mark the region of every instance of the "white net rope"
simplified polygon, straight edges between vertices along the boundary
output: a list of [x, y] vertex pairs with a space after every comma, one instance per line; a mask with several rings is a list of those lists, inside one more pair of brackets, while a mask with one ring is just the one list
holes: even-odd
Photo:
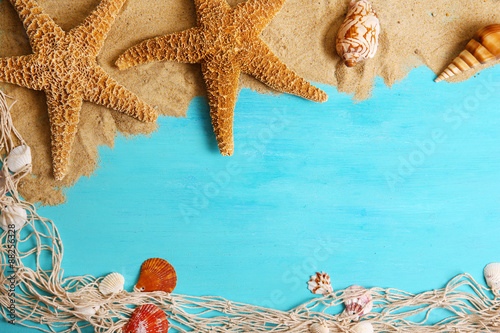
[[[320, 323], [328, 327], [330, 332], [357, 332], [355, 318], [342, 313], [342, 305], [347, 295], [346, 290], [335, 291], [325, 296], [315, 296], [309, 301], [289, 311], [283, 311], [229, 301], [220, 297], [197, 297], [159, 292], [122, 292], [106, 297], [99, 292], [98, 286], [102, 278], [87, 276], [65, 278], [61, 264], [63, 256], [63, 245], [56, 227], [53, 222], [38, 215], [34, 206], [22, 200], [17, 191], [18, 182], [30, 173], [30, 164], [14, 174], [6, 168], [5, 157], [0, 156], [2, 185], [0, 203], [2, 210], [15, 204], [27, 210], [27, 222], [15, 235], [16, 255], [12, 255], [11, 241], [8, 231], [4, 231], [0, 238], [1, 269], [0, 274], [0, 312], [6, 321], [11, 321], [11, 303], [15, 301], [15, 324], [34, 328], [47, 332], [79, 332], [91, 326], [95, 332], [120, 332], [137, 306], [145, 304], [154, 304], [163, 309], [168, 316], [171, 328], [180, 332], [307, 332], [312, 324]], [[394, 289], [373, 288], [358, 293], [370, 293], [373, 298], [374, 310], [361, 317], [361, 321], [371, 323], [376, 332], [500, 332], [500, 301], [489, 289], [476, 282], [469, 274], [463, 274], [454, 278], [442, 289], [413, 294]], [[15, 146], [25, 144], [20, 135], [13, 126], [10, 111], [12, 100], [0, 92], [0, 149], [7, 156]], [[11, 292], [12, 280], [16, 286], [15, 292]], [[89, 314], [88, 308], [96, 309], [95, 313]], [[349, 298], [354, 297], [351, 291]]]

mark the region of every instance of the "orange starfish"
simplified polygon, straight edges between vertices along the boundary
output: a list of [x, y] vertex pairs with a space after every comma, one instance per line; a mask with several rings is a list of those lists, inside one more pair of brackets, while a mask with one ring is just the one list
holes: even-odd
[[196, 8], [198, 26], [181, 32], [147, 40], [129, 49], [115, 62], [120, 69], [152, 61], [173, 60], [188, 63], [201, 63], [203, 76], [207, 86], [212, 123], [221, 155], [232, 155], [234, 150], [233, 135], [233, 113], [237, 97], [238, 81], [241, 72], [251, 75], [278, 91], [294, 94], [314, 101], [323, 102], [329, 98], [324, 92], [310, 84], [296, 74], [277, 58], [263, 41], [259, 37], [262, 31], [281, 8], [286, 0], [250, 0], [231, 8], [225, 0], [194, 0]]
[[44, 91], [47, 97], [47, 101], [50, 125], [54, 177], [58, 180], [63, 179], [67, 172], [72, 144], [76, 135], [80, 112], [83, 100], [90, 101], [119, 111], [143, 121], [154, 121], [158, 118], [155, 110], [142, 101], [134, 94], [111, 78], [96, 62], [96, 58], [104, 44], [105, 39], [116, 16], [126, 0], [104, 0], [82, 24], [66, 33], [42, 10], [34, 0], [10, 0], [26, 29], [34, 54], [0, 59], [0, 80], [32, 89]]

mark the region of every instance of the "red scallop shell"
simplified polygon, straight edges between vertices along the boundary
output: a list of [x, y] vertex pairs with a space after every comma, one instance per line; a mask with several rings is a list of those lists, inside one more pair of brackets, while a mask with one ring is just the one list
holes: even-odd
[[135, 309], [128, 323], [123, 327], [122, 332], [125, 333], [166, 333], [169, 327], [168, 322], [167, 316], [160, 308], [153, 304], [146, 304]]
[[159, 258], [152, 258], [147, 260], [142, 264], [140, 276], [135, 288], [141, 291], [147, 292], [160, 291], [164, 291], [170, 294], [174, 289], [177, 282], [177, 276], [173, 266], [163, 259]]

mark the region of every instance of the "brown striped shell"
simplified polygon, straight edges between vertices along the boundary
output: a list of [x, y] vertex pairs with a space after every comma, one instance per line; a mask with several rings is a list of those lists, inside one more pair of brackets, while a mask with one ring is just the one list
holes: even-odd
[[466, 71], [480, 64], [483, 64], [500, 59], [500, 24], [493, 24], [482, 28], [475, 34], [473, 38], [466, 46], [465, 50], [461, 52], [459, 56], [434, 80], [438, 82]]
[[165, 260], [160, 258], [152, 258], [147, 260], [142, 264], [139, 279], [134, 289], [134, 290], [146, 292], [163, 291], [170, 293], [174, 290], [177, 282], [177, 275], [172, 265]]
[[141, 306], [134, 310], [130, 319], [127, 324], [123, 327], [122, 332], [125, 333], [167, 333], [169, 326], [167, 317], [163, 310], [153, 304], [146, 304]]

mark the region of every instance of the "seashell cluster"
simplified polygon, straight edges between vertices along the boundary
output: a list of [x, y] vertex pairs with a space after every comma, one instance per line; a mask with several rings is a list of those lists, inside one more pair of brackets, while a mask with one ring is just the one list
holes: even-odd
[[461, 52], [459, 56], [435, 79], [435, 82], [439, 82], [448, 78], [456, 75], [475, 67], [480, 64], [483, 64], [500, 59], [500, 24], [493, 24], [482, 28], [476, 33], [471, 41], [466, 45], [465, 50]]
[[172, 265], [165, 260], [160, 258], [152, 258], [145, 261], [141, 266], [141, 272], [137, 283], [134, 288], [135, 291], [151, 292], [156, 291], [164, 291], [170, 294], [174, 289], [177, 282], [177, 275]]
[[352, 333], [374, 333], [374, 329], [373, 326], [370, 322], [364, 321], [355, 325], [351, 330]]
[[122, 332], [125, 333], [166, 333], [169, 327], [168, 323], [168, 319], [165, 313], [160, 308], [153, 304], [146, 304], [141, 306], [134, 310], [130, 319], [127, 324], [123, 327]]
[[488, 286], [495, 292], [497, 292], [500, 288], [500, 263], [490, 263], [485, 267], [483, 271], [484, 277]]
[[21, 145], [11, 150], [11, 151], [6, 158], [6, 163], [9, 170], [14, 173], [21, 171], [32, 163], [31, 150], [28, 145]]
[[363, 287], [354, 285], [347, 288], [345, 292], [344, 299], [344, 303], [346, 308], [344, 314], [348, 316], [354, 316], [353, 319], [355, 321], [359, 320], [359, 317], [368, 313], [372, 310], [373, 306], [372, 295], [371, 297], [370, 291]]
[[365, 0], [352, 0], [349, 6], [349, 10], [345, 19], [337, 35], [336, 48], [338, 54], [345, 62], [346, 66], [351, 67], [355, 66], [359, 62], [374, 57], [378, 47], [378, 42], [380, 30], [380, 23], [378, 18], [369, 1]]
[[309, 327], [309, 331], [312, 333], [329, 333], [329, 328], [323, 323], [314, 323]]
[[98, 289], [105, 296], [115, 294], [121, 292], [124, 288], [124, 278], [121, 274], [117, 273], [112, 273], [108, 275], [100, 282]]
[[308, 282], [308, 288], [311, 292], [315, 294], [328, 295], [332, 293], [333, 293], [333, 287], [332, 289], [330, 278], [328, 274], [323, 272], [317, 272], [315, 275], [311, 276], [310, 280]]
[[5, 231], [9, 231], [9, 225], [14, 225], [14, 228], [16, 231], [22, 228], [27, 221], [28, 218], [26, 210], [22, 204], [12, 201], [0, 209], [0, 227]]

